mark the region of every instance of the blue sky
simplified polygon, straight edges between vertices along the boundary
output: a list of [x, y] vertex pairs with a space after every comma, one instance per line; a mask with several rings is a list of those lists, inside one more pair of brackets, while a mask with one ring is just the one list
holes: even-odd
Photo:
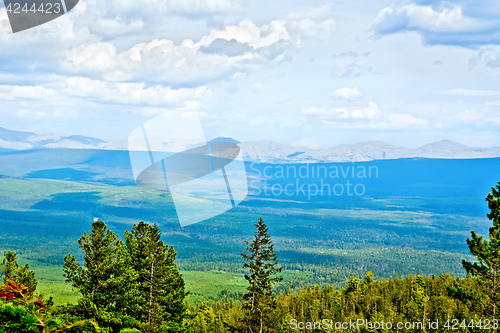
[[42, 26], [12, 35], [4, 7], [0, 8], [0, 127], [45, 133], [87, 135], [109, 140], [123, 140], [140, 124], [160, 114], [198, 113], [208, 139], [218, 136], [229, 136], [242, 141], [269, 140], [311, 148], [326, 148], [339, 144], [366, 141], [384, 141], [401, 146], [414, 147], [447, 138], [471, 146], [500, 146], [500, 3], [496, 1], [450, 1], [313, 1], [157, 0], [133, 1], [81, 0], [77, 7], [68, 14]]

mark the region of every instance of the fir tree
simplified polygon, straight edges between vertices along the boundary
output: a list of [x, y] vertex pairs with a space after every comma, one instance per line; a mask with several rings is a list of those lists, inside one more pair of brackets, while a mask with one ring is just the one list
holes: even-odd
[[186, 328], [183, 322], [186, 317], [186, 308], [184, 304], [184, 299], [188, 294], [185, 290], [184, 282], [175, 263], [176, 253], [173, 247], [165, 244], [160, 240], [161, 232], [156, 224], [151, 225], [141, 222], [133, 227], [131, 232], [125, 231], [126, 247], [131, 259], [131, 265], [138, 275], [139, 297], [134, 300], [138, 301], [134, 315], [136, 319], [145, 324], [145, 329], [150, 332], [184, 332]]
[[131, 267], [130, 257], [127, 252], [123, 243], [113, 232], [109, 230], [104, 222], [98, 220], [92, 224], [92, 231], [83, 235], [78, 241], [79, 246], [83, 253], [83, 263], [79, 262], [71, 253], [64, 257], [64, 277], [83, 296], [78, 302], [78, 309], [85, 318], [96, 320], [103, 329], [119, 332], [121, 328], [134, 326], [136, 322], [129, 314], [135, 310], [131, 306], [137, 296], [136, 285], [137, 274]]
[[477, 262], [472, 262], [462, 261], [463, 266], [469, 275], [476, 276], [486, 305], [486, 314], [491, 316], [495, 320], [498, 316], [498, 306], [500, 303], [500, 181], [496, 186], [491, 188], [492, 192], [488, 194], [486, 198], [490, 212], [486, 216], [493, 222], [493, 226], [489, 228], [489, 241], [478, 235], [473, 231], [471, 231], [471, 238], [466, 240], [470, 251], [477, 258]]
[[253, 310], [258, 300], [258, 296], [272, 296], [272, 284], [282, 281], [283, 277], [273, 277], [273, 275], [282, 271], [282, 267], [278, 267], [277, 255], [274, 251], [274, 246], [272, 242], [271, 237], [268, 232], [268, 227], [260, 217], [256, 225], [257, 230], [255, 233], [253, 242], [246, 241], [246, 248], [248, 252], [240, 254], [246, 262], [243, 266], [244, 269], [249, 269], [250, 273], [245, 275], [245, 279], [249, 282], [248, 291], [243, 297], [244, 301], [250, 304], [250, 309]]
[[[245, 261], [243, 268], [248, 269], [250, 274], [246, 274], [245, 278], [249, 283], [247, 289], [247, 293], [243, 295], [244, 308], [250, 312], [246, 319], [246, 326], [249, 332], [257, 332], [270, 331], [267, 328], [272, 326], [269, 320], [271, 313], [275, 307], [275, 300], [272, 296], [272, 284], [282, 281], [282, 277], [274, 277], [274, 275], [282, 271], [282, 267], [278, 267], [277, 255], [274, 251], [274, 247], [266, 225], [260, 217], [255, 227], [257, 228], [252, 242], [246, 241], [246, 248], [248, 253], [241, 254]], [[268, 318], [266, 327], [264, 327], [264, 323]]]

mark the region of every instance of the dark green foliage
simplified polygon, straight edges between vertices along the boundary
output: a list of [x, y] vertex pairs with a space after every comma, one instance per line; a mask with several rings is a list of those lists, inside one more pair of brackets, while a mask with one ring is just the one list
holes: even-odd
[[496, 186], [491, 188], [492, 192], [487, 195], [486, 199], [490, 212], [486, 216], [494, 223], [489, 229], [489, 241], [478, 235], [475, 231], [471, 231], [471, 238], [466, 240], [471, 253], [477, 258], [477, 262], [470, 262], [463, 260], [463, 266], [469, 275], [477, 277], [477, 282], [480, 288], [477, 291], [471, 290], [465, 286], [456, 286], [452, 291], [471, 306], [484, 307], [484, 315], [494, 319], [498, 318], [498, 307], [500, 304], [500, 181]]
[[[367, 272], [363, 281], [356, 278], [349, 279], [344, 288], [340, 289], [329, 286], [322, 288], [316, 285], [305, 287], [296, 292], [284, 291], [274, 298], [275, 304], [265, 315], [262, 332], [337, 332], [333, 330], [292, 330], [293, 318], [298, 322], [312, 322], [324, 319], [342, 323], [361, 319], [373, 322], [392, 322], [395, 326], [397, 322], [424, 323], [439, 321], [441, 327], [437, 330], [426, 327], [426, 332], [474, 332], [468, 328], [459, 328], [453, 331], [442, 328], [448, 319], [456, 319], [460, 322], [473, 318], [477, 321], [480, 317], [480, 311], [472, 311], [460, 301], [448, 295], [447, 290], [457, 280], [449, 275], [426, 277], [410, 275], [387, 280], [373, 280], [371, 272]], [[211, 306], [204, 304], [192, 309], [197, 315], [192, 322], [192, 333], [214, 332], [227, 333], [237, 331], [245, 331], [243, 325], [248, 319], [243, 305], [235, 302], [219, 302]], [[404, 329], [383, 331], [364, 329], [360, 331], [355, 329], [337, 330], [344, 332], [424, 332], [421, 328]], [[467, 279], [466, 283], [473, 283], [473, 279]], [[260, 332], [258, 326], [253, 332]]]
[[274, 246], [272, 242], [271, 237], [268, 232], [268, 227], [260, 217], [256, 225], [257, 230], [254, 235], [254, 239], [251, 243], [246, 240], [247, 249], [248, 253], [242, 253], [242, 257], [246, 261], [243, 266], [244, 269], [248, 269], [251, 273], [245, 275], [245, 279], [250, 283], [247, 288], [247, 292], [243, 296], [244, 302], [253, 310], [254, 306], [258, 303], [258, 299], [268, 297], [272, 295], [272, 284], [282, 281], [282, 277], [274, 277], [275, 274], [282, 271], [282, 267], [278, 267], [277, 255], [274, 251]]
[[[11, 333], [31, 332], [46, 333], [58, 332], [75, 333], [100, 333], [101, 331], [95, 322], [87, 320], [72, 322], [65, 316], [60, 316], [52, 307], [52, 297], [45, 301], [32, 287], [38, 285], [33, 271], [28, 271], [28, 266], [24, 266], [19, 270], [15, 252], [7, 252], [3, 262], [3, 270], [5, 278], [4, 282], [0, 287], [0, 332]], [[31, 287], [17, 282], [19, 281], [26, 281]], [[22, 274], [15, 274], [20, 271]]]
[[136, 329], [124, 328], [126, 329], [123, 329], [119, 332], [122, 333], [140, 333], [142, 332]]
[[29, 269], [29, 264], [26, 264], [20, 267], [19, 266], [17, 260], [17, 254], [11, 251], [7, 251], [3, 260], [2, 260], [0, 276], [5, 284], [7, 280], [11, 280], [17, 283], [17, 284], [27, 286], [30, 293], [34, 293], [37, 287], [37, 282], [34, 271]]
[[131, 268], [131, 260], [122, 241], [112, 232], [108, 229], [105, 223], [101, 221], [97, 221], [92, 224], [92, 231], [85, 233], [78, 241], [79, 246], [83, 253], [83, 264], [79, 262], [72, 254], [68, 254], [65, 258], [64, 272], [66, 279], [82, 296], [78, 303], [78, 309], [84, 318], [96, 320], [100, 326], [114, 332], [119, 332], [121, 328], [133, 326], [136, 321], [130, 314], [137, 310], [131, 307], [138, 302], [134, 301], [138, 296], [136, 280], [138, 274]]
[[131, 260], [131, 267], [137, 274], [137, 283], [139, 294], [134, 300], [134, 318], [143, 324], [144, 332], [183, 332], [187, 329], [184, 324], [184, 320], [187, 316], [184, 299], [188, 293], [185, 291], [184, 282], [175, 263], [176, 253], [173, 247], [165, 244], [160, 240], [161, 232], [156, 224], [150, 225], [141, 221], [133, 227], [131, 232], [125, 231], [126, 248]]
[[188, 316], [184, 302], [187, 293], [184, 286], [184, 282], [175, 263], [176, 255], [174, 248], [165, 244], [160, 240], [161, 232], [156, 224], [152, 225], [142, 222], [134, 226], [131, 232], [125, 231], [125, 244], [101, 221], [97, 221], [92, 224], [92, 231], [83, 235], [78, 242], [83, 254], [84, 261], [81, 265], [71, 253], [65, 257], [64, 273], [66, 278], [82, 296], [76, 306], [69, 306], [62, 312], [69, 313], [75, 318], [83, 318], [96, 320], [105, 332], [118, 332], [135, 329], [143, 332], [168, 333], [188, 331], [185, 321]]
[[251, 274], [246, 274], [245, 278], [248, 282], [247, 292], [243, 296], [243, 306], [247, 313], [244, 325], [237, 328], [239, 331], [260, 332], [265, 332], [269, 331], [263, 325], [264, 322], [269, 323], [273, 321], [272, 314], [276, 306], [275, 300], [272, 296], [273, 292], [273, 284], [282, 281], [282, 277], [275, 277], [274, 275], [282, 271], [282, 267], [278, 267], [277, 255], [274, 251], [274, 247], [267, 227], [262, 218], [260, 218], [255, 226], [257, 229], [252, 242], [246, 241], [247, 249], [248, 253], [242, 253], [242, 257], [246, 261], [242, 267], [249, 270]]
[[22, 306], [15, 305], [11, 303], [1, 304], [0, 302], [0, 333], [39, 333], [38, 321], [35, 316], [31, 314], [29, 310]]

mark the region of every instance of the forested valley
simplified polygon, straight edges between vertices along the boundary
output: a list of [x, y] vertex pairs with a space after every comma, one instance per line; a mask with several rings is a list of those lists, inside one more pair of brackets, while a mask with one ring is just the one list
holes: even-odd
[[19, 265], [15, 253], [7, 250], [1, 264], [0, 307], [0, 332], [10, 333], [33, 332], [100, 332], [104, 333], [191, 332], [335, 332], [497, 332], [499, 327], [500, 281], [500, 181], [486, 197], [489, 210], [487, 216], [492, 222], [488, 237], [484, 238], [472, 231], [466, 243], [476, 260], [462, 262], [467, 278], [455, 277], [445, 272], [438, 276], [407, 275], [386, 279], [379, 279], [369, 270], [362, 279], [350, 277], [341, 289], [332, 286], [306, 285], [298, 290], [289, 288], [277, 291], [272, 287], [283, 279], [280, 275], [282, 269], [267, 227], [262, 218], [255, 224], [256, 230], [252, 241], [246, 241], [246, 252], [240, 255], [248, 286], [246, 292], [241, 295], [220, 301], [190, 304], [184, 300], [189, 293], [175, 262], [176, 253], [173, 247], [160, 241], [161, 231], [157, 225], [140, 222], [124, 233], [124, 241], [102, 221], [94, 221], [91, 231], [87, 232], [77, 241], [81, 254], [69, 254], [64, 257], [64, 277], [79, 296], [76, 304], [55, 305], [51, 296], [38, 293], [36, 274], [28, 265]]

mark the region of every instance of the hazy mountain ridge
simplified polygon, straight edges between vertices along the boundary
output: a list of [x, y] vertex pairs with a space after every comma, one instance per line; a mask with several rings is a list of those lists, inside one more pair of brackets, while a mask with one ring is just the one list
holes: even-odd
[[[239, 143], [246, 161], [253, 162], [278, 164], [279, 163], [320, 163], [343, 162], [353, 162], [407, 158], [442, 158], [453, 159], [486, 158], [500, 157], [500, 146], [488, 148], [469, 147], [452, 141], [446, 140], [428, 144], [414, 149], [396, 146], [385, 142], [371, 141], [352, 144], [342, 144], [326, 149], [311, 149], [291, 146], [267, 140]], [[123, 150], [128, 150], [128, 141], [106, 142], [102, 140], [90, 137], [75, 135], [68, 136], [46, 135], [40, 135], [30, 132], [14, 131], [0, 128], [0, 149], [15, 150], [44, 149], [55, 148], [78, 149]], [[223, 141], [239, 142], [231, 138], [219, 138]], [[218, 137], [211, 141], [219, 141]]]
[[280, 144], [270, 141], [266, 141], [248, 142], [240, 144], [244, 152], [245, 160], [266, 163], [308, 163], [354, 162], [391, 159], [408, 158], [442, 158], [453, 159], [486, 158], [500, 157], [500, 147], [484, 148], [469, 147], [449, 140], [444, 140], [412, 149], [403, 147], [399, 147], [388, 143], [372, 141], [353, 144], [343, 144], [327, 149], [308, 149], [289, 146]]

